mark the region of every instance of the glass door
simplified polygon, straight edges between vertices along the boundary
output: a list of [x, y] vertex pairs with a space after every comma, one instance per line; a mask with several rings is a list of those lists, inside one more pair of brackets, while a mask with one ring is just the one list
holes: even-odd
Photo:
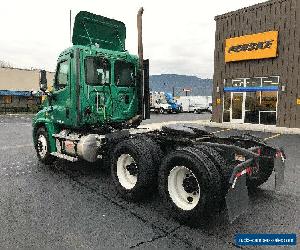
[[235, 123], [244, 123], [245, 113], [245, 92], [232, 92], [231, 95], [231, 103], [230, 118], [230, 122]]

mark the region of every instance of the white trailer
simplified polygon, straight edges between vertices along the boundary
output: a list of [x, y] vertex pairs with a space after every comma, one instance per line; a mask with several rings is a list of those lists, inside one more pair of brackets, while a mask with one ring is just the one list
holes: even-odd
[[210, 96], [182, 96], [177, 99], [182, 105], [182, 108], [183, 112], [193, 112], [197, 113], [206, 112], [211, 112], [212, 110], [212, 97]]

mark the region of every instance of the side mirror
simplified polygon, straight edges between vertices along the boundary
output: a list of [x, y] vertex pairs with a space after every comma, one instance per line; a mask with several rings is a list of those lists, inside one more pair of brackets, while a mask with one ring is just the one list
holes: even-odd
[[40, 73], [40, 77], [39, 82], [40, 86], [40, 90], [44, 92], [47, 90], [47, 81], [46, 72], [45, 70], [41, 70]]

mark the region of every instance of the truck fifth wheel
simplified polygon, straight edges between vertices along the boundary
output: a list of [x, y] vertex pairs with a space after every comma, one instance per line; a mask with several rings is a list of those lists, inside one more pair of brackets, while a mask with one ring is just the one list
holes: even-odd
[[117, 190], [125, 199], [134, 200], [145, 199], [158, 188], [162, 198], [172, 214], [181, 221], [188, 223], [199, 221], [222, 201], [226, 200], [230, 222], [239, 216], [248, 203], [248, 189], [252, 189], [266, 182], [274, 169], [276, 180], [276, 188], [282, 184], [285, 158], [283, 150], [269, 145], [254, 136], [246, 135], [235, 137], [218, 137], [208, 132], [204, 128], [181, 125], [165, 126], [160, 130], [152, 131], [138, 128], [139, 124], [150, 116], [149, 93], [149, 61], [143, 59], [142, 32], [142, 9], [137, 14], [139, 40], [139, 56], [129, 54], [125, 47], [126, 28], [123, 22], [86, 12], [79, 12], [75, 19], [72, 41], [74, 45], [62, 52], [58, 58], [53, 91], [47, 92], [46, 72], [41, 70], [40, 79], [41, 90], [47, 96], [41, 109], [33, 119], [33, 139], [38, 159], [45, 164], [51, 164], [59, 158], [74, 162], [80, 160], [95, 162], [101, 157], [111, 169], [112, 178]]

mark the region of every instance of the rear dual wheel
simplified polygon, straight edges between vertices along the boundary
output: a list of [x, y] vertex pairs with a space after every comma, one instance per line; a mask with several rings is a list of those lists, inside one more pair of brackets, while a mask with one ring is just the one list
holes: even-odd
[[171, 214], [182, 222], [194, 225], [204, 220], [211, 211], [215, 210], [217, 203], [221, 200], [222, 192], [221, 194], [222, 181], [219, 173], [213, 162], [199, 149], [192, 147], [185, 147], [171, 152], [163, 161], [159, 170], [159, 190], [162, 197]]
[[118, 192], [126, 199], [133, 200], [139, 200], [148, 197], [154, 190], [157, 186], [157, 178], [160, 193], [171, 214], [182, 222], [194, 225], [201, 221], [216, 208], [222, 196], [222, 180], [216, 166], [202, 150], [194, 147], [187, 147], [178, 149], [172, 152], [163, 159], [159, 169], [158, 165], [160, 161], [161, 151], [154, 141], [146, 137], [128, 139], [118, 144], [113, 152], [112, 171], [112, 177]]
[[159, 148], [154, 141], [149, 138], [142, 138], [133, 138], [120, 142], [113, 151], [112, 158], [111, 172], [114, 183], [119, 194], [124, 198], [130, 200], [139, 200], [147, 198], [153, 191], [156, 187], [157, 173], [158, 166], [160, 159], [158, 158], [160, 154]]

